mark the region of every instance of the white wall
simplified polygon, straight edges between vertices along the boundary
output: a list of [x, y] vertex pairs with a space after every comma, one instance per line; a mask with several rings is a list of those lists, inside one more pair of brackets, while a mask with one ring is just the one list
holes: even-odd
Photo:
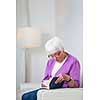
[[[55, 2], [56, 8], [56, 31], [57, 35], [63, 39], [65, 47], [66, 50], [70, 53], [76, 57], [77, 57], [80, 62], [81, 66], [81, 82], [83, 79], [82, 73], [83, 69], [83, 53], [82, 55], [83, 49], [83, 38], [82, 34], [83, 36], [83, 31], [82, 27], [83, 23], [82, 20], [83, 22], [82, 18], [83, 14], [82, 16], [82, 0], [57, 0], [56, 4]], [[63, 11], [63, 12], [60, 10], [58, 9], [62, 9]]]
[[[19, 15], [17, 15], [17, 27], [23, 26], [27, 24], [27, 21], [29, 21], [30, 25], [31, 25], [41, 30], [42, 30], [43, 43], [44, 41], [45, 43], [44, 39], [48, 39], [53, 36], [56, 35], [60, 36], [63, 40], [65, 45], [66, 50], [70, 52], [73, 55], [77, 57], [80, 61], [81, 65], [81, 70], [83, 61], [82, 52], [83, 48], [82, 47], [82, 26], [82, 0], [29, 0], [29, 11], [30, 16], [27, 17], [27, 13], [25, 9], [24, 9], [25, 11], [20, 10], [20, 8], [16, 9], [19, 11], [17, 11]], [[29, 66], [31, 69], [30, 76], [31, 74], [30, 81], [33, 82], [40, 82], [43, 76], [43, 73], [44, 71], [47, 58], [44, 48], [44, 45], [41, 46], [41, 47], [29, 50], [30, 54], [29, 61]], [[20, 76], [22, 81], [23, 80], [24, 79], [24, 75], [20, 75], [19, 73], [20, 69], [21, 66], [23, 69], [24, 63], [22, 55], [19, 56], [20, 53], [25, 52], [19, 50], [17, 53], [17, 63], [18, 63], [16, 67], [17, 67], [17, 84], [19, 84], [16, 86], [19, 86], [20, 82], [22, 83], [23, 82], [18, 80], [20, 80]], [[16, 0], [20, 2], [17, 4], [21, 6], [20, 1], [22, 2], [23, 0]], [[23, 20], [22, 18], [23, 15]], [[24, 2], [25, 4], [25, 1]], [[20, 64], [21, 63], [23, 64]]]
[[[17, 28], [27, 26], [31, 26], [35, 28], [40, 30], [42, 35], [42, 44], [49, 38], [55, 34], [55, 13], [54, 0], [17, 0], [17, 20], [16, 22]], [[32, 82], [40, 82], [42, 77], [43, 77], [44, 68], [46, 59], [46, 55], [44, 51], [44, 46], [42, 45], [41, 47], [33, 49], [28, 50], [29, 59], [28, 60], [27, 64], [30, 70], [27, 71], [31, 74], [30, 75], [31, 75], [29, 80]], [[25, 75], [23, 73], [25, 73], [25, 58], [24, 60], [25, 55], [25, 51], [20, 48], [21, 49], [17, 49], [17, 54], [16, 52], [17, 58], [16, 66], [17, 76], [17, 89], [19, 89], [20, 85], [20, 83], [23, 83], [22, 79], [23, 80], [25, 81]], [[23, 72], [21, 70], [19, 69], [23, 69]], [[38, 72], [35, 71], [39, 70], [38, 71]], [[41, 58], [42, 56], [42, 60]], [[41, 71], [40, 69], [41, 67]], [[27, 76], [29, 77], [29, 75]], [[21, 75], [22, 74], [24, 75]]]
[[30, 23], [32, 26], [38, 28], [43, 32], [49, 33], [53, 33], [54, 35], [55, 31], [55, 12], [54, 7], [55, 9], [54, 5], [55, 7], [54, 3], [54, 0], [30, 0], [29, 4], [29, 8], [30, 12], [29, 10], [30, 16], [29, 17]]

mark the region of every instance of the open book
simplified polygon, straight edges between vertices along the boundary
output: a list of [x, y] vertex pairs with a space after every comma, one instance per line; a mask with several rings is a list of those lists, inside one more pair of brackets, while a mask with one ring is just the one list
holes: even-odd
[[49, 88], [49, 85], [52, 79], [51, 77], [49, 80], [44, 80], [43, 83], [45, 86], [48, 86], [44, 88], [50, 89]]
[[58, 77], [55, 77], [51, 78], [48, 80], [43, 81], [43, 84], [48, 87], [44, 87], [42, 88], [53, 89], [62, 88], [62, 87], [64, 83], [64, 81], [60, 82], [59, 81], [56, 85], [55, 82], [56, 81]]

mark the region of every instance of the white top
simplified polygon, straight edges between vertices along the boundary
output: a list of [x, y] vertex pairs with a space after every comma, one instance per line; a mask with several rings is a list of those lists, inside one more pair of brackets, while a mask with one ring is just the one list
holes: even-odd
[[51, 72], [52, 77], [54, 77], [57, 71], [61, 68], [65, 61], [66, 61], [67, 57], [62, 61], [64, 62], [58, 63], [60, 62], [56, 62], [53, 68], [52, 73]]

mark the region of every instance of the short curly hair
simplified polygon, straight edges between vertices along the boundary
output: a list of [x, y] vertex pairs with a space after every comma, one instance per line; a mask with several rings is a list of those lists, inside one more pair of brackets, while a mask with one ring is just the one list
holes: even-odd
[[50, 41], [49, 39], [45, 45], [45, 49], [48, 55], [52, 54], [58, 51], [64, 50], [64, 46], [62, 40], [58, 37], [54, 37], [50, 39]]

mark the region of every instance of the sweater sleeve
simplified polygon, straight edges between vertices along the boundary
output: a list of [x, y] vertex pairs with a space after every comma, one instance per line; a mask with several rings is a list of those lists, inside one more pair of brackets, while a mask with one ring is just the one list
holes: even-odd
[[44, 80], [48, 80], [49, 78], [48, 70], [49, 66], [49, 59], [46, 66], [46, 67], [43, 78], [42, 82]]
[[78, 61], [77, 60], [72, 64], [71, 69], [69, 74], [74, 81], [74, 87], [76, 88], [80, 87], [80, 65]]

